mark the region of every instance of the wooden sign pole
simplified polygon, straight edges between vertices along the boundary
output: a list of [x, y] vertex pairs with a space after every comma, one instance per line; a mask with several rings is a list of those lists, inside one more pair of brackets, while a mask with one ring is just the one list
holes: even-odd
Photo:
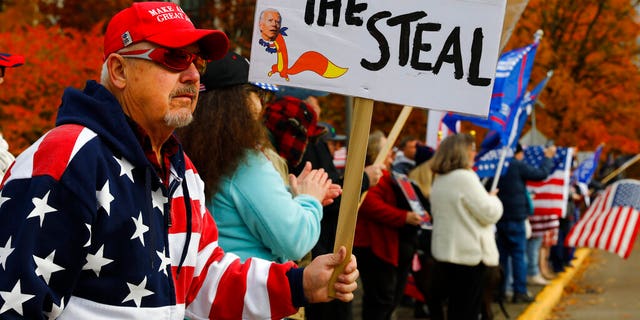
[[336, 238], [335, 241], [334, 252], [337, 252], [340, 246], [345, 246], [347, 250], [347, 259], [339, 266], [335, 269], [329, 284], [329, 296], [334, 297], [335, 293], [333, 285], [336, 281], [338, 275], [342, 273], [351, 256], [354, 238], [355, 228], [357, 216], [357, 209], [359, 202], [366, 152], [370, 130], [373, 108], [373, 100], [361, 98], [355, 98], [352, 124], [353, 124], [349, 140], [344, 179], [342, 197], [340, 205]]
[[605, 184], [622, 172], [639, 160], [640, 160], [640, 154], [637, 154], [637, 155], [625, 162], [624, 164], [617, 168], [600, 181], [603, 182], [601, 183]]
[[[356, 98], [354, 109], [353, 133], [349, 140], [348, 155], [345, 170], [344, 186], [339, 214], [334, 247], [336, 253], [341, 246], [346, 246], [348, 258], [352, 251], [358, 209], [364, 196], [360, 197], [361, 186], [371, 121], [373, 106], [373, 101], [368, 99]], [[405, 123], [412, 110], [412, 107], [405, 106], [398, 117], [391, 131], [387, 140], [387, 144], [382, 148], [374, 163], [379, 164], [383, 163], [395, 142]], [[333, 297], [335, 294], [333, 287], [337, 277], [342, 271], [348, 262], [347, 260], [343, 264], [336, 268], [329, 283], [329, 295]]]
[[520, 18], [523, 12], [527, 6], [529, 0], [508, 0], [507, 2], [501, 37], [499, 51], [502, 51], [506, 45], [509, 39], [516, 24]]
[[383, 164], [389, 152], [390, 152], [406, 122], [414, 107], [404, 106], [387, 138], [387, 142], [385, 146], [381, 149], [375, 160], [374, 165]]
[[[404, 106], [387, 138], [387, 142], [381, 149], [374, 162], [375, 165], [383, 164], [388, 155], [396, 141], [408, 118], [413, 108], [409, 106]], [[358, 206], [358, 210], [361, 205], [368, 191], [364, 191], [360, 197], [360, 200]]]

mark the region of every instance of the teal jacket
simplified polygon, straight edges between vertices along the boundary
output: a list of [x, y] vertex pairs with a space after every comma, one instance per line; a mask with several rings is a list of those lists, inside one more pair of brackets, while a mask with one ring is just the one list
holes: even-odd
[[257, 257], [273, 261], [283, 262], [289, 260], [299, 260], [311, 250], [318, 240], [320, 232], [320, 222], [322, 218], [322, 205], [315, 197], [303, 194], [292, 198], [280, 175], [266, 156], [258, 151], [253, 151], [248, 153], [246, 158], [239, 166], [232, 176], [223, 178], [218, 191], [206, 205], [215, 219], [219, 232], [219, 244], [225, 251], [235, 253], [244, 261], [250, 257]]

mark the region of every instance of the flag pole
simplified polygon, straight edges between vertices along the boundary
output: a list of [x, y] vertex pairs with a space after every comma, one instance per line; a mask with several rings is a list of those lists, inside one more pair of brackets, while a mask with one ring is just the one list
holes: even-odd
[[402, 110], [392, 128], [387, 138], [387, 142], [382, 148], [378, 154], [374, 162], [375, 165], [383, 164], [388, 154], [391, 150], [407, 120], [413, 109], [413, 107], [405, 105]]
[[501, 175], [502, 169], [503, 168], [506, 157], [507, 152], [510, 147], [511, 146], [506, 145], [502, 147], [502, 152], [500, 158], [494, 178], [492, 182], [492, 187], [491, 185], [490, 191], [494, 191], [497, 187], [498, 182]]
[[637, 154], [631, 159], [625, 162], [625, 163], [602, 179], [601, 182], [605, 184], [612, 179], [632, 165], [639, 160], [640, 160], [640, 154]]
[[[503, 146], [500, 158], [494, 178], [492, 182], [492, 187], [491, 185], [490, 191], [494, 191], [497, 187], [506, 158], [508, 151], [511, 147], [512, 141], [507, 141], [507, 143]], [[540, 29], [535, 32], [534, 37], [534, 43], [538, 43], [541, 39], [543, 35], [543, 31]], [[513, 132], [518, 130], [517, 126], [512, 126], [511, 131], [510, 137], [516, 138], [515, 137]], [[547, 76], [549, 77], [553, 74], [553, 70], [547, 71]], [[536, 107], [532, 107], [532, 113], [535, 108]], [[517, 121], [517, 118], [513, 120], [513, 121]]]
[[[373, 164], [378, 165], [384, 164], [384, 162], [396, 141], [410, 114], [414, 107], [404, 106], [401, 112], [395, 122], [387, 138], [386, 144], [382, 147], [375, 160]], [[358, 210], [361, 205], [368, 191], [364, 191], [361, 195], [358, 205]]]

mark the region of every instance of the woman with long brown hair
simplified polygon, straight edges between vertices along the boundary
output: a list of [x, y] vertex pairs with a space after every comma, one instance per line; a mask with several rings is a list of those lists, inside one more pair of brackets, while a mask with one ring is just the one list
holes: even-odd
[[242, 260], [255, 257], [276, 261], [296, 260], [302, 258], [314, 245], [319, 237], [322, 214], [322, 203], [331, 184], [323, 170], [311, 170], [310, 164], [298, 177], [289, 176], [290, 190], [271, 161], [280, 161], [275, 153], [268, 151], [271, 147], [266, 130], [260, 120], [262, 105], [260, 97], [268, 85], [248, 83], [249, 62], [235, 53], [229, 53], [225, 58], [208, 64], [206, 73], [201, 80], [203, 86], [195, 113], [193, 123], [177, 132], [185, 149], [199, 170], [199, 174], [205, 182], [206, 204], [216, 221], [219, 231], [219, 242], [221, 247], [240, 256]]

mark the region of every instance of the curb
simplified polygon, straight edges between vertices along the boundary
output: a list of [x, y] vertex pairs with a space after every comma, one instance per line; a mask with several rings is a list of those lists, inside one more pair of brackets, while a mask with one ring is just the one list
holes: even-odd
[[565, 268], [551, 283], [544, 287], [542, 291], [535, 297], [535, 301], [531, 303], [517, 319], [520, 320], [532, 320], [547, 319], [554, 307], [560, 300], [562, 296], [564, 288], [571, 280], [586, 258], [590, 255], [591, 249], [585, 248], [580, 248], [575, 251], [574, 258], [571, 263], [571, 266]]

